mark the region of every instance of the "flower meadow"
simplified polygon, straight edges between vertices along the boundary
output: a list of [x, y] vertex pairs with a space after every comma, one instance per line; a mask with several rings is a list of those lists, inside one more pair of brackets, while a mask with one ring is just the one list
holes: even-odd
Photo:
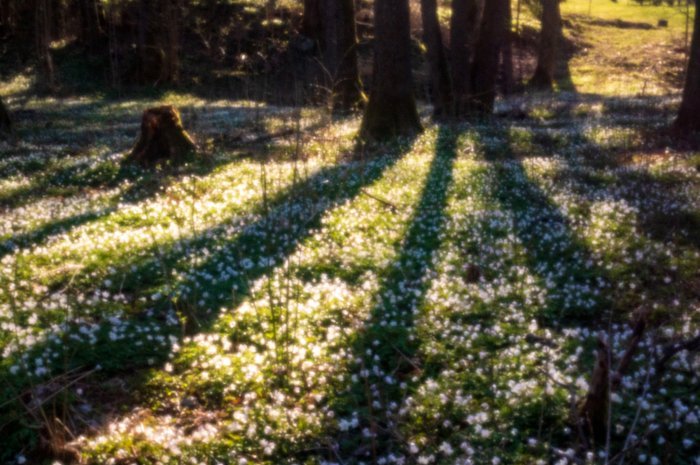
[[[121, 163], [138, 129], [136, 114], [149, 102], [129, 100], [31, 100], [24, 109], [36, 117], [19, 125], [19, 142], [0, 145], [0, 376], [4, 384], [0, 401], [0, 458], [8, 463], [173, 464], [677, 464], [700, 465], [700, 357], [696, 346], [700, 328], [700, 159], [696, 153], [673, 149], [671, 141], [650, 143], [644, 135], [665, 125], [677, 101], [659, 97], [610, 100], [576, 95], [552, 100], [537, 95], [499, 103], [500, 117], [473, 124], [427, 124], [422, 135], [380, 146], [366, 146], [354, 141], [358, 120], [328, 118], [317, 111], [169, 95], [182, 109], [185, 122], [208, 156], [184, 167], [148, 171]], [[590, 390], [602, 342], [619, 377], [611, 376], [603, 418], [607, 433], [599, 438], [580, 424], [580, 410]], [[298, 128], [294, 135], [248, 144], [226, 140], [231, 134], [271, 133], [286, 127]], [[509, 118], [510, 107], [525, 108], [527, 119]]]

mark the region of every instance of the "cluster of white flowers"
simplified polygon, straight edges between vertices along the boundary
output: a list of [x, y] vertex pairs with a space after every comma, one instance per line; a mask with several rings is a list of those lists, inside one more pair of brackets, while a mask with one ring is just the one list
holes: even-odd
[[[86, 433], [74, 443], [94, 463], [346, 463], [409, 464], [596, 463], [607, 451], [598, 448], [582, 458], [571, 448], [576, 439], [570, 421], [571, 407], [588, 392], [597, 335], [603, 328], [616, 361], [632, 340], [631, 310], [642, 306], [669, 318], [645, 333], [618, 390], [611, 397], [612, 440], [617, 449], [632, 443], [639, 463], [663, 463], [663, 444], [688, 463], [698, 462], [700, 360], [696, 354], [680, 351], [659, 374], [656, 362], [670, 344], [698, 335], [700, 304], [685, 284], [695, 275], [700, 257], [690, 237], [660, 236], [647, 224], [654, 214], [699, 214], [700, 175], [674, 153], [649, 166], [635, 162], [610, 167], [585, 157], [589, 149], [614, 150], [639, 138], [628, 118], [601, 117], [591, 124], [500, 126], [494, 124], [457, 128], [430, 128], [400, 155], [355, 162], [319, 156], [305, 162], [230, 160], [209, 173], [178, 176], [148, 198], [123, 200], [132, 183], [56, 196], [45, 193], [34, 199], [26, 191], [42, 181], [26, 173], [36, 163], [41, 174], [52, 170], [39, 141], [28, 162], [16, 154], [0, 161], [10, 174], [0, 180], [0, 195], [14, 200], [0, 214], [0, 343], [7, 376], [39, 382], [66, 369], [66, 362], [114, 371], [121, 365], [152, 369], [147, 392], [155, 401]], [[224, 102], [192, 101], [203, 135], [222, 122], [228, 131], [261, 114], [272, 128], [292, 117], [289, 109], [247, 106], [233, 110]], [[76, 157], [66, 167], [70, 173], [92, 173], [120, 159], [104, 146], [94, 156]], [[357, 122], [334, 125], [343, 142], [329, 147], [311, 144], [309, 151], [338, 152]], [[133, 102], [106, 105], [101, 111], [125, 114], [135, 109]], [[115, 121], [111, 128], [117, 140], [130, 123]], [[74, 141], [60, 140], [51, 153], [69, 150]], [[80, 115], [81, 101], [73, 101], [64, 110]], [[85, 131], [100, 129], [85, 120]]]

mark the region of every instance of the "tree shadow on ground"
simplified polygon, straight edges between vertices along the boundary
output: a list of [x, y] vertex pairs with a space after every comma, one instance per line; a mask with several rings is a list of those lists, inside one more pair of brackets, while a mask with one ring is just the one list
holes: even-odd
[[[663, 130], [674, 113], [664, 97], [635, 97], [627, 98], [584, 95], [560, 105], [556, 110], [559, 119], [570, 122], [561, 129], [537, 127], [519, 122], [519, 128], [531, 131], [533, 143], [529, 152], [519, 151], [518, 155], [563, 155], [565, 164], [558, 178], [558, 182], [566, 182], [575, 194], [590, 202], [599, 201], [627, 202], [638, 210], [637, 227], [642, 234], [657, 241], [670, 242], [700, 250], [700, 219], [686, 208], [693, 203], [687, 188], [691, 183], [682, 166], [678, 166], [679, 171], [666, 174], [653, 174], [652, 167], [655, 162], [663, 163], [679, 153], [688, 153], [688, 142], [671, 137]], [[582, 115], [576, 115], [578, 105], [599, 106], [603, 114], [591, 124], [583, 124]], [[595, 139], [595, 124], [605, 131], [618, 132], [620, 136], [613, 136], [611, 141], [600, 142]], [[569, 173], [573, 168], [572, 161], [577, 161], [587, 172]], [[616, 179], [611, 185], [611, 174]]]
[[[328, 459], [334, 461], [339, 457], [373, 461], [377, 456], [398, 449], [395, 427], [389, 413], [376, 411], [372, 403], [378, 401], [384, 406], [401, 398], [402, 394], [398, 384], [404, 381], [410, 383], [417, 369], [413, 360], [419, 347], [416, 339], [410, 334], [416, 312], [423, 304], [435, 273], [434, 256], [441, 244], [446, 215], [449, 188], [453, 181], [453, 168], [457, 153], [457, 142], [460, 132], [454, 127], [440, 125], [435, 154], [415, 211], [394, 262], [388, 267], [363, 328], [355, 336], [351, 343], [353, 360], [362, 360], [357, 369], [366, 370], [367, 377], [354, 382], [334, 400], [334, 417], [348, 418], [358, 413], [362, 424], [351, 433], [337, 433], [328, 448]], [[366, 426], [372, 434], [371, 438], [363, 437], [360, 433]], [[387, 376], [394, 380], [390, 383], [385, 382]]]
[[[206, 157], [184, 166], [166, 166], [156, 171], [142, 169], [118, 160], [103, 159], [96, 166], [89, 160], [63, 163], [55, 169], [31, 165], [20, 172], [33, 178], [30, 185], [0, 197], [0, 211], [25, 205], [47, 196], [68, 197], [90, 190], [115, 188], [127, 180], [131, 181], [128, 187], [104, 206], [63, 218], [48, 221], [32, 229], [0, 241], [0, 258], [18, 247], [25, 248], [43, 243], [52, 236], [66, 232], [106, 217], [118, 211], [118, 204], [135, 204], [152, 198], [183, 177], [189, 175], [204, 176], [221, 167], [241, 159], [256, 159], [265, 161], [283, 156], [291, 159], [295, 155], [284, 155], [288, 150], [284, 145], [289, 137], [295, 141], [304, 134], [317, 132], [328, 126], [328, 122], [322, 119], [302, 128], [289, 129], [281, 133], [258, 128], [254, 140], [241, 140], [228, 145], [235, 150], [244, 150], [240, 155], [221, 157]], [[346, 118], [335, 118], [334, 122], [341, 122]]]
[[[323, 214], [358, 195], [363, 187], [377, 180], [412, 147], [412, 140], [404, 140], [380, 149], [385, 153], [382, 157], [344, 163], [322, 169], [266, 202], [232, 237], [226, 234], [231, 225], [217, 225], [189, 240], [174, 245], [166, 252], [151, 251], [151, 260], [122, 263], [120, 274], [137, 277], [133, 281], [120, 283], [121, 291], [133, 297], [132, 305], [142, 296], [150, 297], [151, 290], [170, 283], [174, 265], [201, 247], [208, 247], [211, 253], [188, 270], [182, 284], [158, 302], [148, 303], [150, 310], [141, 305], [135, 311], [127, 311], [128, 321], [136, 331], [125, 338], [112, 338], [109, 326], [98, 330], [94, 341], [76, 341], [70, 337], [71, 324], [61, 326], [60, 333], [37, 342], [29, 352], [29, 359], [52, 349], [63, 355], [64, 371], [87, 370], [100, 364], [100, 379], [126, 375], [164, 361], [170, 350], [169, 344], [139, 343], [145, 328], [163, 328], [168, 313], [176, 308], [185, 315], [184, 332], [191, 333], [208, 331], [222, 305], [239, 302], [248, 295], [252, 282], [270, 271], [294, 251], [319, 225]], [[26, 379], [12, 377], [7, 374], [8, 388], [3, 401], [31, 396], [35, 380], [28, 384]], [[22, 407], [5, 410], [0, 416], [0, 429], [7, 431], [21, 419]], [[91, 304], [80, 319], [84, 322], [94, 320], [97, 325], [109, 324], [109, 319], [99, 314], [100, 308]], [[138, 377], [130, 386], [131, 395], [137, 393], [144, 379]], [[88, 273], [84, 284], [88, 288], [74, 289], [82, 293], [96, 286]], [[231, 271], [220, 279], [222, 265]], [[218, 242], [211, 242], [219, 233], [224, 233]], [[355, 150], [364, 152], [365, 148], [359, 144]], [[82, 310], [74, 309], [73, 314], [80, 315]], [[18, 429], [19, 434], [25, 434], [26, 430]], [[10, 368], [6, 363], [2, 371]]]
[[577, 92], [577, 90], [571, 72], [570, 62], [583, 47], [583, 45], [571, 39], [562, 36], [561, 41], [561, 49], [559, 54], [559, 58], [556, 64], [554, 75], [555, 84], [558, 91]]
[[594, 265], [595, 261], [594, 254], [575, 232], [571, 221], [542, 188], [530, 179], [522, 160], [513, 152], [511, 137], [507, 125], [490, 124], [475, 126], [483, 158], [489, 163], [495, 175], [491, 195], [503, 209], [512, 215], [514, 233], [523, 247], [529, 269], [540, 281], [544, 288], [550, 289], [547, 301], [537, 317], [541, 324], [550, 325], [576, 322], [595, 325], [606, 302], [598, 301], [603, 291], [609, 284], [606, 273]]
[[[337, 396], [332, 401], [333, 417], [341, 419], [358, 418], [359, 425], [347, 431], [324, 431], [316, 451], [330, 461], [377, 463], [377, 457], [405, 457], [407, 443], [397, 423], [396, 411], [386, 407], [393, 403], [397, 404], [443, 368], [433, 363], [425, 364], [419, 359], [421, 340], [412, 333], [416, 313], [420, 310], [436, 274], [435, 254], [441, 246], [449, 188], [453, 180], [453, 164], [458, 155], [456, 142], [459, 134], [471, 129], [476, 133], [477, 151], [488, 163], [492, 174], [492, 189], [485, 194], [513, 218], [513, 232], [521, 244], [528, 268], [543, 287], [552, 289], [536, 317], [545, 327], [558, 328], [576, 324], [599, 328], [606, 298], [602, 295], [609, 283], [606, 272], [593, 265], [592, 253], [576, 235], [567, 217], [538, 185], [529, 179], [521, 161], [513, 156], [506, 128], [492, 124], [480, 124], [472, 127], [440, 127], [437, 152], [425, 184], [424, 191], [397, 257], [383, 280], [364, 328], [357, 333], [351, 344], [353, 356], [348, 371], [360, 375], [351, 385], [338, 387]], [[496, 315], [479, 313], [468, 317], [477, 321], [495, 319]]]

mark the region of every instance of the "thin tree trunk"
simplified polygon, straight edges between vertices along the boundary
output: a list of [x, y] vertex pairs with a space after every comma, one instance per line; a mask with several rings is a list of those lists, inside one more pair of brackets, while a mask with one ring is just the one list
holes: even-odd
[[80, 29], [79, 36], [79, 41], [92, 52], [97, 51], [97, 46], [103, 33], [101, 29], [99, 3], [95, 0], [79, 0], [79, 6]]
[[474, 39], [479, 32], [479, 21], [481, 10], [478, 0], [453, 0], [452, 7], [452, 14], [450, 28], [450, 46], [452, 70], [452, 80], [454, 104], [453, 113], [457, 116], [465, 114], [470, 106], [470, 98], [472, 89], [471, 74], [472, 49], [474, 44]]
[[[119, 59], [120, 55], [119, 44], [117, 39], [115, 11], [116, 7], [115, 2], [111, 2], [105, 6], [106, 10], [106, 20], [108, 45], [110, 69], [110, 76], [112, 87], [116, 89], [120, 86], [122, 79], [122, 73]], [[138, 50], [141, 51], [140, 45]]]
[[324, 34], [325, 38], [324, 65], [331, 81], [332, 99], [332, 107], [334, 112], [342, 113], [350, 111], [358, 106], [362, 100], [362, 92], [358, 66], [354, 0], [324, 0]]
[[421, 14], [422, 18], [424, 39], [427, 49], [427, 55], [430, 71], [432, 97], [434, 109], [434, 116], [438, 118], [448, 116], [452, 110], [452, 94], [450, 78], [445, 48], [443, 42], [440, 24], [437, 14], [437, 4], [436, 0], [421, 0]]
[[417, 112], [413, 88], [411, 65], [411, 45], [408, 0], [376, 0], [374, 5], [375, 13], [375, 48], [372, 86], [368, 105], [365, 112], [360, 133], [364, 139], [380, 140], [394, 137], [414, 134], [422, 129]]
[[540, 41], [538, 52], [538, 60], [536, 70], [530, 82], [530, 86], [541, 89], [549, 89], [553, 88], [554, 82], [554, 75], [558, 53], [562, 36], [562, 22], [559, 3], [560, 0], [542, 0], [542, 15]]
[[509, 6], [509, 0], [488, 0], [485, 5], [480, 34], [476, 45], [472, 73], [472, 102], [470, 113], [481, 115], [489, 115], [493, 112], [496, 95], [496, 88], [499, 64], [499, 54], [504, 37], [503, 18], [506, 14], [506, 10]]
[[161, 35], [161, 46], [164, 51], [164, 62], [161, 77], [161, 82], [176, 83], [179, 81], [180, 62], [179, 58], [180, 42], [180, 20], [182, 12], [182, 4], [181, 0], [165, 0], [163, 5], [164, 25], [164, 29]]
[[333, 111], [342, 113], [352, 110], [362, 104], [363, 99], [359, 68], [357, 62], [357, 29], [355, 23], [355, 0], [329, 0], [330, 3], [336, 3], [336, 40], [335, 44], [337, 48], [336, 55], [338, 59], [333, 86]]
[[156, 2], [148, 0], [140, 0], [138, 10], [138, 44], [140, 64], [140, 75], [138, 80], [143, 83], [158, 84], [178, 82], [180, 66], [179, 60], [180, 38], [180, 30], [179, 25], [182, 7], [180, 0], [160, 0]]
[[320, 48], [323, 34], [321, 14], [321, 0], [303, 0], [303, 15], [301, 29], [301, 33], [305, 36], [313, 40], [316, 46]]
[[37, 55], [38, 65], [37, 69], [38, 71], [40, 84], [50, 91], [54, 90], [55, 86], [55, 75], [53, 62], [50, 50], [50, 44], [51, 40], [50, 33], [50, 18], [51, 16], [49, 0], [35, 0], [35, 46]]
[[139, 82], [144, 83], [149, 79], [152, 66], [149, 59], [149, 36], [151, 35], [149, 30], [150, 20], [150, 10], [148, 0], [140, 0], [138, 6], [137, 39], [140, 67], [138, 79]]
[[508, 95], [512, 93], [515, 86], [513, 64], [512, 21], [512, 12], [510, 4], [509, 4], [505, 12], [506, 13], [503, 19], [504, 36], [501, 50], [502, 90], [505, 95]]
[[674, 123], [674, 128], [680, 132], [687, 132], [700, 131], [700, 14], [698, 11], [700, 8], [696, 8], [693, 33], [688, 66], [682, 101], [678, 116]]

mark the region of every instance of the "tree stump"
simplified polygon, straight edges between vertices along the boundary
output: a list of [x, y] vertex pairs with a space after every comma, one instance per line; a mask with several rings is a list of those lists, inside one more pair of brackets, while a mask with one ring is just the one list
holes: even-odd
[[153, 166], [162, 161], [169, 161], [175, 163], [179, 163], [191, 160], [196, 153], [196, 146], [193, 140], [183, 127], [179, 113], [173, 106], [168, 105], [146, 109], [142, 115], [141, 130], [138, 140], [126, 160], [144, 166]]
[[9, 112], [5, 106], [4, 102], [0, 98], [0, 136], [7, 135], [12, 132], [12, 123], [10, 117]]

